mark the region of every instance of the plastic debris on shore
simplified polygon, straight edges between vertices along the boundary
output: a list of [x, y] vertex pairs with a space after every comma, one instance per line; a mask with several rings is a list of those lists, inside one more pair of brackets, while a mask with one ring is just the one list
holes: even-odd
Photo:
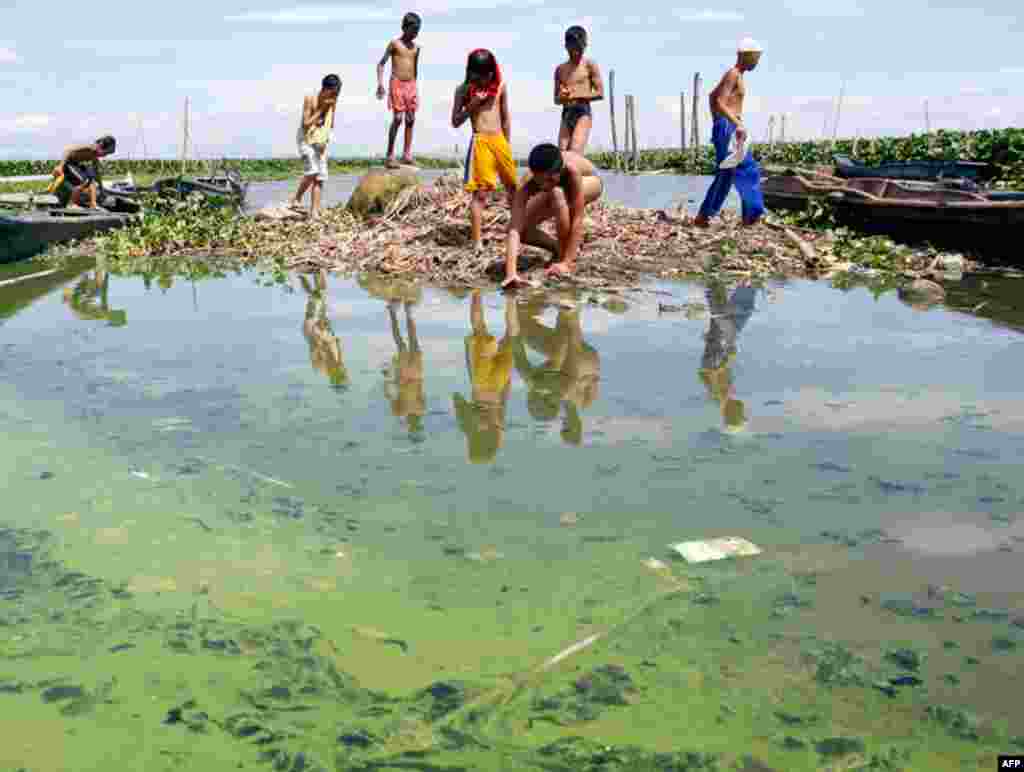
[[699, 563], [715, 561], [733, 557], [743, 557], [761, 554], [762, 550], [751, 542], [738, 537], [724, 537], [714, 539], [683, 542], [670, 545], [670, 549], [677, 553], [689, 563]]

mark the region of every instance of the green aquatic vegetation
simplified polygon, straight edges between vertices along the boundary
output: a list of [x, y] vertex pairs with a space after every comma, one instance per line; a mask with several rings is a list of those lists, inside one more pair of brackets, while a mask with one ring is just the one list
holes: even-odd
[[981, 723], [978, 717], [971, 713], [960, 709], [940, 704], [941, 705], [929, 705], [926, 709], [926, 713], [930, 719], [943, 726], [951, 736], [961, 739], [972, 741], [977, 741], [981, 739], [980, 734]]
[[542, 720], [564, 725], [597, 719], [607, 707], [627, 706], [638, 696], [639, 691], [633, 680], [623, 667], [609, 664], [600, 666], [579, 677], [567, 688], [547, 696], [538, 695], [533, 699], [531, 720]]
[[[250, 180], [284, 179], [302, 176], [304, 163], [298, 158], [248, 158], [204, 160], [130, 159], [112, 158], [102, 160], [102, 168], [105, 178], [114, 178], [130, 174], [136, 177], [140, 183], [148, 178], [173, 177], [180, 175], [208, 175], [215, 169], [229, 169], [238, 172]], [[0, 177], [8, 177], [50, 174], [57, 163], [57, 160], [2, 160], [0, 164]], [[372, 158], [330, 158], [329, 163], [330, 171], [336, 173], [347, 173], [381, 166], [384, 159]], [[416, 156], [414, 160], [417, 166], [428, 169], [456, 168], [460, 164], [455, 159], [425, 156]]]
[[[833, 166], [833, 154], [846, 155], [868, 165], [924, 159], [973, 160], [993, 164], [993, 180], [1002, 184], [1024, 184], [1024, 128], [1009, 128], [968, 132], [945, 130], [905, 136], [794, 142], [756, 143], [753, 149], [754, 157], [765, 166], [790, 167]], [[713, 147], [704, 143], [696, 156], [691, 149], [649, 149], [639, 152], [639, 170], [672, 169], [686, 173], [713, 174], [716, 167]], [[613, 152], [588, 153], [593, 162], [603, 168], [613, 168], [615, 164]]]
[[864, 659], [851, 651], [840, 643], [827, 642], [822, 645], [810, 651], [807, 656], [815, 666], [815, 678], [819, 683], [829, 686], [864, 686], [868, 680], [868, 666]]

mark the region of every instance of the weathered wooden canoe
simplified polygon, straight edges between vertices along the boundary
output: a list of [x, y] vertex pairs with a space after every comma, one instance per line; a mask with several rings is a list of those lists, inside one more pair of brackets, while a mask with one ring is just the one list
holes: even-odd
[[182, 197], [197, 192], [209, 196], [222, 197], [233, 200], [240, 204], [243, 203], [247, 194], [248, 184], [236, 175], [216, 175], [208, 177], [178, 177], [157, 179], [151, 186], [138, 186], [125, 182], [115, 183], [105, 188], [110, 192], [121, 196], [136, 197], [142, 193], [151, 192]]
[[1024, 225], [1024, 191], [971, 191], [936, 183], [918, 183], [870, 178], [843, 180], [820, 175], [811, 177], [798, 174], [765, 178], [762, 188], [768, 209], [801, 210], [811, 199], [825, 197], [834, 202], [839, 211], [856, 217], [919, 224], [943, 224], [1003, 227]]
[[78, 209], [45, 208], [32, 210], [0, 209], [0, 263], [22, 259], [39, 253], [52, 244], [85, 238], [104, 231], [124, 226], [136, 218], [137, 214]]
[[993, 171], [990, 164], [979, 162], [936, 160], [928, 159], [889, 163], [876, 166], [867, 166], [857, 162], [844, 155], [833, 155], [837, 175], [845, 179], [868, 178], [882, 178], [894, 180], [931, 181], [947, 178], [963, 178], [973, 180], [986, 179]]

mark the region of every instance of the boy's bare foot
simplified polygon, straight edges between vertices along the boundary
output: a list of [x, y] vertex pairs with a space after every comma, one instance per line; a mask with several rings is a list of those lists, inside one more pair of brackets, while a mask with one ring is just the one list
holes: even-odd
[[412, 158], [403, 156], [401, 159], [401, 164], [410, 165], [415, 165], [415, 164]]
[[546, 268], [545, 273], [546, 276], [566, 276], [571, 275], [574, 269], [574, 265], [568, 264], [564, 262], [556, 262], [551, 264]]
[[399, 168], [400, 164], [396, 162], [394, 158], [388, 158], [385, 162], [385, 167], [389, 169], [395, 169]]
[[520, 288], [532, 286], [531, 282], [518, 275], [514, 275], [506, 278], [501, 285], [502, 290], [506, 290], [513, 291]]
[[710, 222], [705, 216], [701, 215], [697, 215], [691, 222], [692, 225], [696, 227], [707, 228], [710, 226]]

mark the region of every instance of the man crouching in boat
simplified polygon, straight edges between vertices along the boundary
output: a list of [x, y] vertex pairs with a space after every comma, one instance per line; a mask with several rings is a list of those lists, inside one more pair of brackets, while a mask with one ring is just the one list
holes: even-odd
[[[505, 289], [523, 283], [517, 272], [517, 261], [521, 242], [549, 250], [556, 259], [545, 271], [548, 276], [568, 275], [574, 270], [576, 258], [582, 243], [585, 207], [597, 200], [603, 192], [603, 184], [592, 163], [580, 154], [561, 150], [555, 145], [546, 143], [536, 146], [530, 153], [528, 163], [530, 174], [514, 195], [506, 248], [506, 278], [502, 285]], [[554, 217], [556, 226], [557, 240], [541, 230], [539, 226]]]
[[99, 188], [102, 184], [99, 166], [99, 159], [114, 153], [116, 148], [116, 139], [108, 135], [102, 137], [92, 144], [71, 146], [66, 149], [61, 160], [53, 170], [53, 176], [56, 178], [54, 188], [59, 188], [61, 180], [66, 180], [72, 188], [71, 197], [71, 204], [79, 207], [82, 192], [88, 193], [89, 208], [98, 208], [97, 200]]

